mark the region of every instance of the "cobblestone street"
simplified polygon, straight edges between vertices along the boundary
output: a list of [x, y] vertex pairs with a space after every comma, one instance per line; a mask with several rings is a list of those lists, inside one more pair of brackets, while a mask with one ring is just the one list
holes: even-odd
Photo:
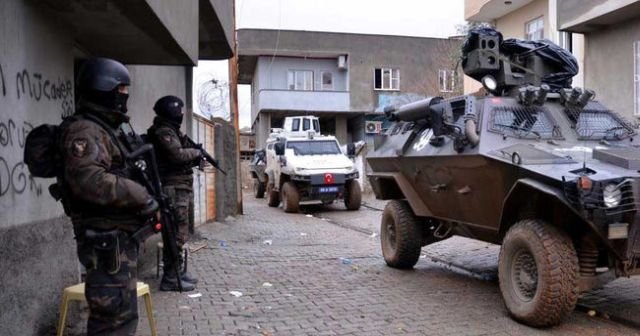
[[[193, 244], [195, 249], [201, 241], [207, 245], [192, 254], [191, 271], [201, 279], [196, 291], [188, 293], [174, 293], [158, 292], [155, 274], [145, 273], [142, 278], [152, 286], [155, 314], [160, 335], [548, 335], [627, 335], [640, 334], [637, 330], [597, 316], [591, 317], [578, 309], [561, 326], [541, 331], [518, 324], [509, 318], [503, 305], [495, 277], [498, 246], [477, 243], [464, 245], [463, 252], [457, 257], [450, 253], [452, 244], [461, 243], [460, 238], [455, 238], [424, 248], [422, 257], [413, 271], [401, 271], [387, 267], [381, 256], [378, 233], [380, 210], [385, 203], [371, 201], [358, 212], [346, 212], [341, 203], [326, 207], [304, 207], [301, 214], [286, 214], [280, 209], [267, 207], [265, 200], [254, 200], [251, 195], [245, 195], [244, 215], [224, 223], [215, 223], [198, 227], [202, 240]], [[144, 312], [142, 308], [138, 335], [150, 335]], [[471, 259], [478, 267], [462, 267]], [[615, 295], [609, 290], [605, 296], [615, 299]], [[629, 303], [638, 307], [637, 300]]]

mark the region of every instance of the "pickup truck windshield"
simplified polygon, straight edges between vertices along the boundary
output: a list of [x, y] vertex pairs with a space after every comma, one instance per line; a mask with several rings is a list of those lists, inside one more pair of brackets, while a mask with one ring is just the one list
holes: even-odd
[[287, 148], [293, 149], [295, 155], [321, 155], [336, 154], [340, 154], [341, 152], [336, 141], [328, 140], [326, 141], [291, 141], [287, 142]]

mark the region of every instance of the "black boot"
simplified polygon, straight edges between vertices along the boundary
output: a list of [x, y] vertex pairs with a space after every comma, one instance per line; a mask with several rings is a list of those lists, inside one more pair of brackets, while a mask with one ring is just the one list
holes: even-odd
[[[178, 281], [173, 273], [172, 274], [164, 273], [161, 281], [160, 288], [161, 291], [179, 291]], [[195, 290], [195, 285], [193, 283], [183, 280], [181, 281], [182, 291], [187, 292]]]
[[181, 273], [181, 280], [184, 281], [194, 284], [194, 285], [198, 283], [198, 279], [195, 277], [194, 277], [189, 273], [185, 271]]

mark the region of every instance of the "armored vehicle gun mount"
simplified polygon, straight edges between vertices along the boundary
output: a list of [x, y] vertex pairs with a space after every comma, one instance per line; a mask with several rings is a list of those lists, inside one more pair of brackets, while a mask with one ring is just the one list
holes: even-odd
[[622, 276], [640, 274], [640, 216], [637, 200], [640, 196], [640, 148], [635, 144], [636, 128], [623, 118], [594, 99], [594, 91], [571, 87], [571, 77], [577, 73], [577, 66], [571, 55], [547, 41], [503, 40], [496, 31], [480, 30], [471, 33], [465, 45], [463, 63], [464, 72], [482, 82], [488, 94], [482, 97], [468, 95], [445, 99], [434, 97], [398, 107], [387, 107], [385, 112], [392, 125], [375, 139], [374, 150], [366, 157], [371, 170], [368, 177], [377, 198], [389, 201], [383, 214], [380, 231], [383, 256], [389, 267], [412, 268], [419, 259], [421, 247], [454, 235], [458, 235], [502, 245], [499, 261], [500, 288], [508, 311], [516, 320], [532, 326], [543, 327], [558, 324], [574, 309], [578, 294]]

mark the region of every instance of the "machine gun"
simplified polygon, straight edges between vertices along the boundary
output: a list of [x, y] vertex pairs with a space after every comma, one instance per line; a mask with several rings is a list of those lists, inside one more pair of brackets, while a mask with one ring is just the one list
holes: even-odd
[[434, 144], [438, 143], [437, 139], [443, 136], [447, 136], [454, 139], [454, 147], [458, 152], [462, 152], [467, 145], [474, 147], [478, 144], [479, 140], [476, 130], [476, 122], [475, 115], [471, 115], [465, 116], [464, 129], [452, 122], [453, 116], [452, 107], [449, 101], [445, 101], [442, 97], [431, 97], [417, 101], [397, 107], [389, 106], [385, 107], [384, 111], [387, 117], [391, 121], [396, 121], [413, 122], [417, 124], [421, 124], [428, 128], [432, 129], [434, 137]]
[[[143, 240], [160, 229], [162, 234], [163, 244], [167, 247], [168, 257], [175, 266], [179, 264], [180, 257], [176, 239], [177, 227], [175, 224], [174, 211], [167, 197], [163, 192], [155, 156], [153, 145], [149, 144], [145, 144], [127, 156], [127, 160], [132, 161], [136, 172], [139, 176], [147, 190], [158, 203], [160, 212], [159, 224], [153, 223], [142, 228], [133, 234], [133, 238]], [[182, 292], [182, 284], [180, 274], [178, 267], [173, 267], [177, 281], [179, 291]]]
[[185, 139], [187, 144], [190, 148], [194, 148], [200, 150], [201, 154], [206, 162], [210, 163], [214, 168], [218, 170], [225, 175], [227, 174], [225, 170], [223, 170], [219, 165], [219, 161], [214, 158], [203, 148], [202, 144], [198, 144], [196, 143], [190, 138], [186, 135], [184, 135], [184, 139]]

